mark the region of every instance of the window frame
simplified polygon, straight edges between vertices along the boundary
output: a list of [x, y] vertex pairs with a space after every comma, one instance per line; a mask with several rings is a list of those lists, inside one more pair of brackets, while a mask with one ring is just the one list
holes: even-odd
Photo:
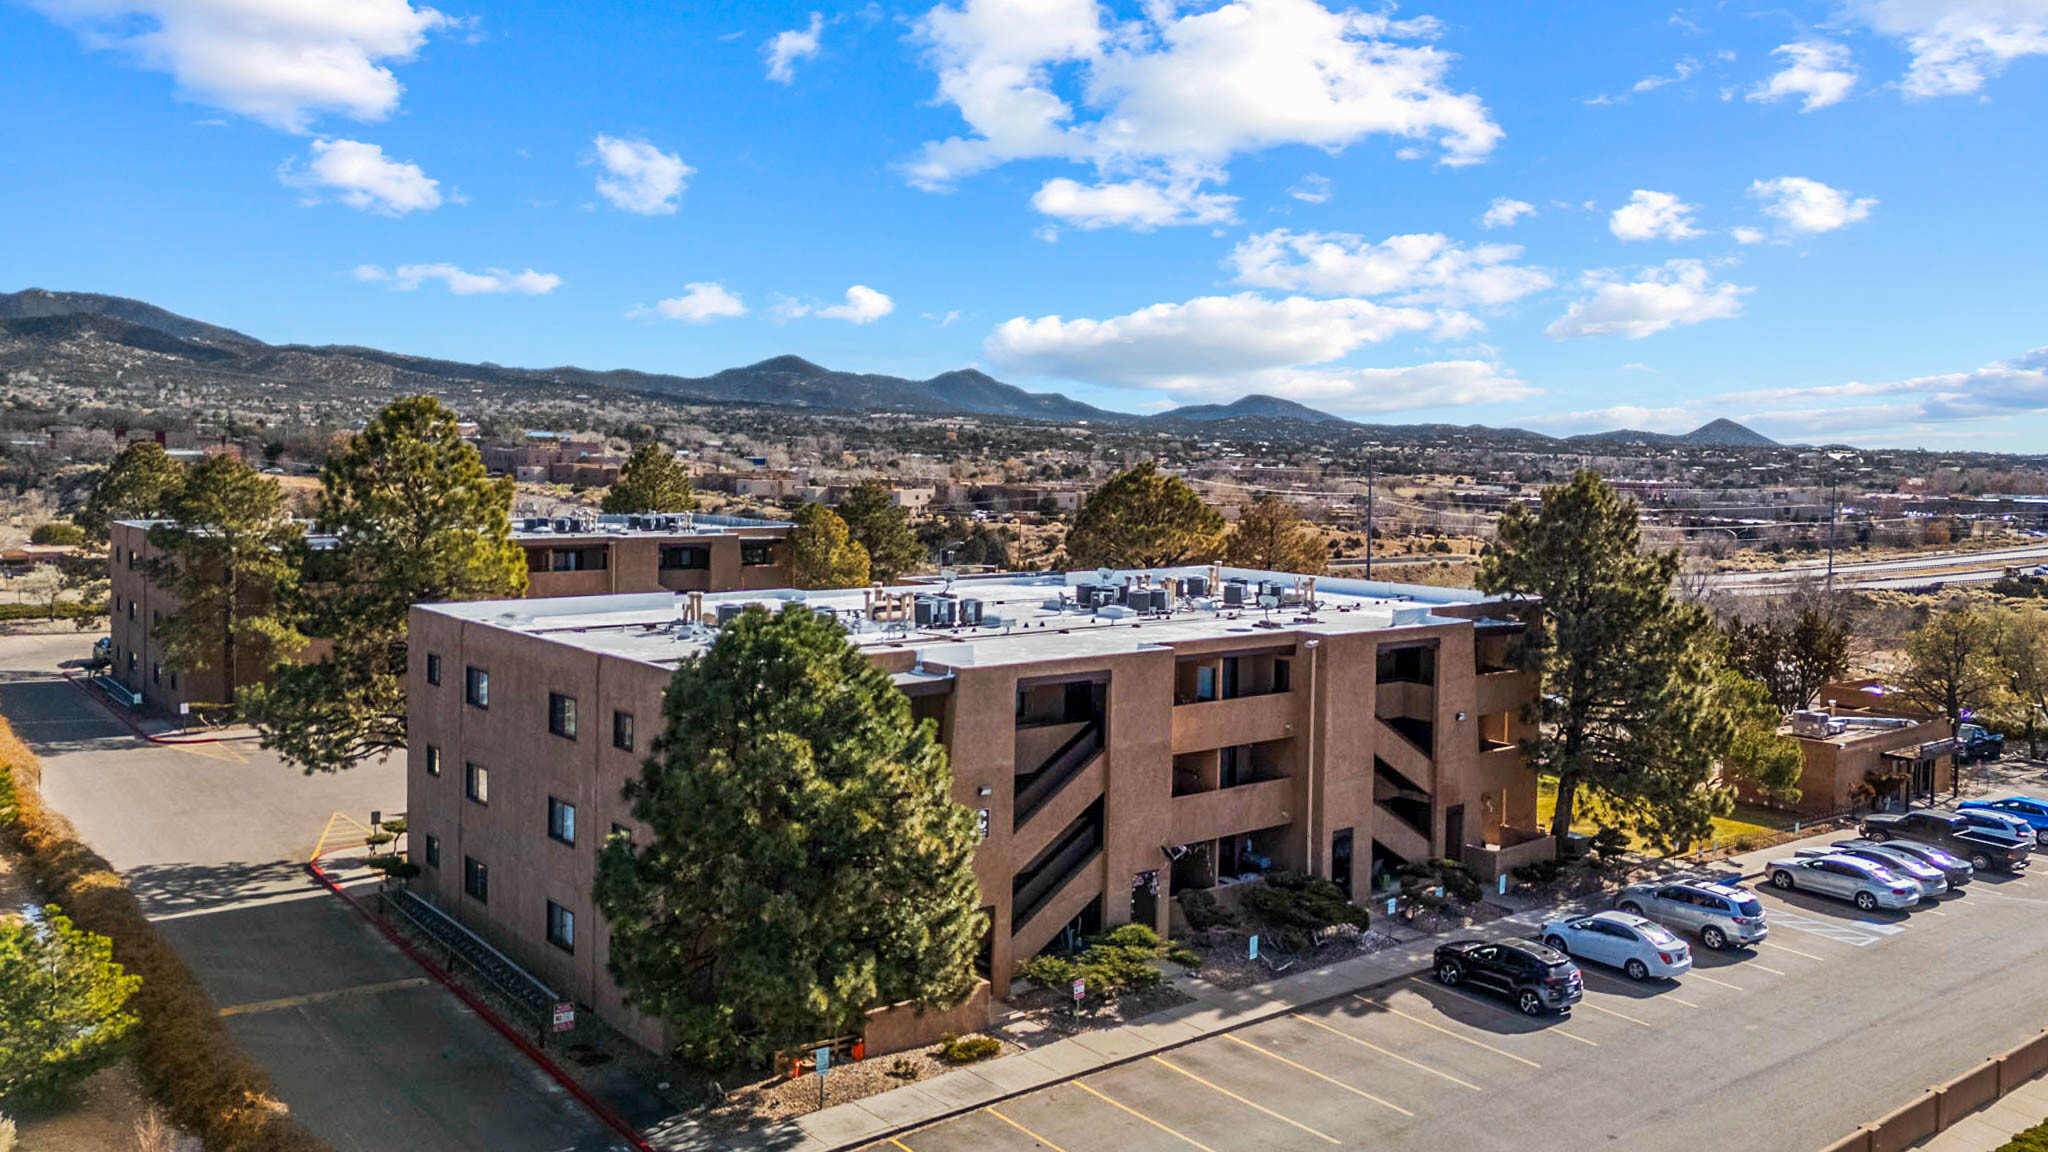
[[465, 669], [465, 701], [469, 706], [484, 710], [489, 709], [490, 677], [488, 669], [469, 664]]
[[577, 809], [575, 804], [552, 795], [548, 797], [547, 834], [550, 840], [572, 847], [576, 844], [576, 829]]
[[425, 658], [424, 676], [427, 684], [431, 686], [439, 686], [441, 682], [441, 658], [439, 654], [434, 652], [427, 652]]
[[612, 715], [612, 747], [620, 751], [632, 752], [636, 751], [636, 737], [634, 715], [630, 711], [614, 709]]
[[544, 935], [550, 945], [572, 955], [575, 950], [575, 911], [550, 899], [546, 901], [546, 919]]
[[440, 869], [440, 842], [438, 836], [431, 833], [424, 833], [423, 860], [425, 865], [436, 869]]
[[466, 761], [465, 766], [464, 792], [467, 799], [482, 806], [489, 807], [489, 768], [474, 761]]
[[489, 896], [489, 865], [465, 854], [464, 859], [462, 888], [464, 895], [482, 904], [488, 904]]
[[570, 740], [577, 740], [577, 697], [551, 690], [548, 694], [547, 728], [551, 735]]

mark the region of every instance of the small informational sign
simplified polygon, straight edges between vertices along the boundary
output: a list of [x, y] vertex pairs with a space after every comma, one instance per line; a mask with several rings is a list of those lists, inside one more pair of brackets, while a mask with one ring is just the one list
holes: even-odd
[[187, 702], [181, 702], [179, 705], [179, 714], [182, 716], [189, 716], [190, 712], [190, 704]]
[[1498, 893], [1504, 896], [1507, 893], [1509, 876], [1505, 873], [1502, 873], [1498, 878]]
[[991, 810], [987, 808], [980, 808], [976, 812], [979, 839], [985, 841], [989, 838], [991, 827]]
[[1389, 916], [1397, 915], [1398, 897], [1391, 897], [1387, 900], [1386, 913]]
[[1253, 935], [1249, 938], [1248, 953], [1248, 959], [1256, 961], [1259, 957], [1259, 950], [1260, 940], [1258, 935]]
[[832, 1051], [831, 1046], [821, 1046], [814, 1051], [815, 1068], [818, 1075], [822, 1077], [828, 1072], [831, 1063]]
[[564, 1032], [572, 1030], [575, 1025], [575, 1008], [573, 1002], [558, 1002], [552, 1006], [552, 1029], [556, 1032]]
[[1082, 977], [1076, 977], [1071, 983], [1071, 992], [1072, 998], [1077, 1004], [1084, 1000], [1086, 995], [1086, 980]]

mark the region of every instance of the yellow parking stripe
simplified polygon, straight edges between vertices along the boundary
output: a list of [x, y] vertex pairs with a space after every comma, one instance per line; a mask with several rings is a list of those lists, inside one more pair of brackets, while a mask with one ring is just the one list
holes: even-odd
[[[910, 1148], [899, 1139], [891, 1137], [888, 1142], [893, 1145], [902, 1152], [914, 1152]], [[1055, 1148], [1055, 1152], [1061, 1151]]]
[[424, 986], [430, 982], [427, 977], [412, 977], [385, 982], [229, 1006], [220, 1008], [219, 1015], [230, 1016], [278, 1010], [341, 999]]
[[[1006, 1115], [996, 1110], [992, 1105], [983, 1110], [1019, 1131], [1037, 1143], [1041, 1144], [1055, 1152], [1066, 1152], [1059, 1145], [1029, 1129]], [[903, 1152], [911, 1152], [908, 1148]]]
[[1166, 1133], [1203, 1152], [1216, 1152], [1208, 1146], [1149, 1116], [1114, 1099], [1085, 1083], [1080, 1081], [1074, 1081], [1075, 1086]]
[[1737, 985], [1700, 973], [1696, 967], [1690, 975], [1703, 981], [1724, 987], [1740, 992], [1744, 990]]
[[1540, 1063], [1445, 1028], [1404, 1012], [1382, 1002], [1371, 1000], [1361, 995], [1353, 994], [1355, 998], [1363, 1002], [1452, 1038], [1537, 1069], [1543, 1067]]
[[1151, 1057], [1153, 1061], [1225, 1096], [1307, 1133], [1318, 1137], [1333, 1145], [1342, 1144], [1339, 1140], [1263, 1106], [1155, 1055]]
[[[1419, 977], [1410, 976], [1409, 979], [1425, 987], [1435, 987], [1454, 994], [1466, 1001], [1501, 1013], [1524, 1019], [1531, 1019], [1523, 1013], [1481, 998], [1460, 988], [1425, 981]], [[1595, 1042], [1568, 1032], [1559, 1027], [1552, 1026], [1543, 1029], [1544, 1034], [1555, 1034], [1588, 1046], [1600, 1046]]]
[[1299, 1013], [1291, 1013], [1292, 1017], [1331, 1033], [1382, 1055], [1475, 1091], [1481, 1091], [1480, 1086], [1473, 1084], [1423, 1063], [1386, 1049], [1360, 1038]]
[[1225, 1034], [1225, 1038], [1295, 1069], [1308, 1074], [1403, 1115], [1412, 1118], [1414, 1113], [1379, 1097], [1291, 1060], [1259, 1045], [1254, 1044], [1233, 1034]]

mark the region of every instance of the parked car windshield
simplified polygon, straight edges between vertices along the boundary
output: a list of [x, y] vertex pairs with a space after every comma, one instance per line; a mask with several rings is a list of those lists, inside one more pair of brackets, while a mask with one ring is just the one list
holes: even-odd
[[1762, 916], [1763, 908], [1760, 902], [1752, 897], [1746, 897], [1736, 901], [1736, 908], [1741, 915], [1748, 917]]

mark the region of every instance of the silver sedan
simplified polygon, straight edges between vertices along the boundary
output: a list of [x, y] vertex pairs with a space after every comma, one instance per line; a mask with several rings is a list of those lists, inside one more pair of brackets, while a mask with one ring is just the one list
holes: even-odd
[[1917, 905], [1922, 898], [1922, 887], [1916, 882], [1869, 861], [1849, 856], [1828, 855], [1816, 857], [1798, 857], [1773, 861], [1766, 868], [1772, 885], [1782, 890], [1805, 890], [1850, 901], [1861, 911], [1904, 910]]
[[1542, 942], [1577, 959], [1593, 961], [1620, 969], [1634, 980], [1676, 977], [1693, 967], [1689, 946], [1660, 925], [1642, 917], [1615, 911], [1603, 911], [1593, 915], [1552, 921], [1544, 926]]

